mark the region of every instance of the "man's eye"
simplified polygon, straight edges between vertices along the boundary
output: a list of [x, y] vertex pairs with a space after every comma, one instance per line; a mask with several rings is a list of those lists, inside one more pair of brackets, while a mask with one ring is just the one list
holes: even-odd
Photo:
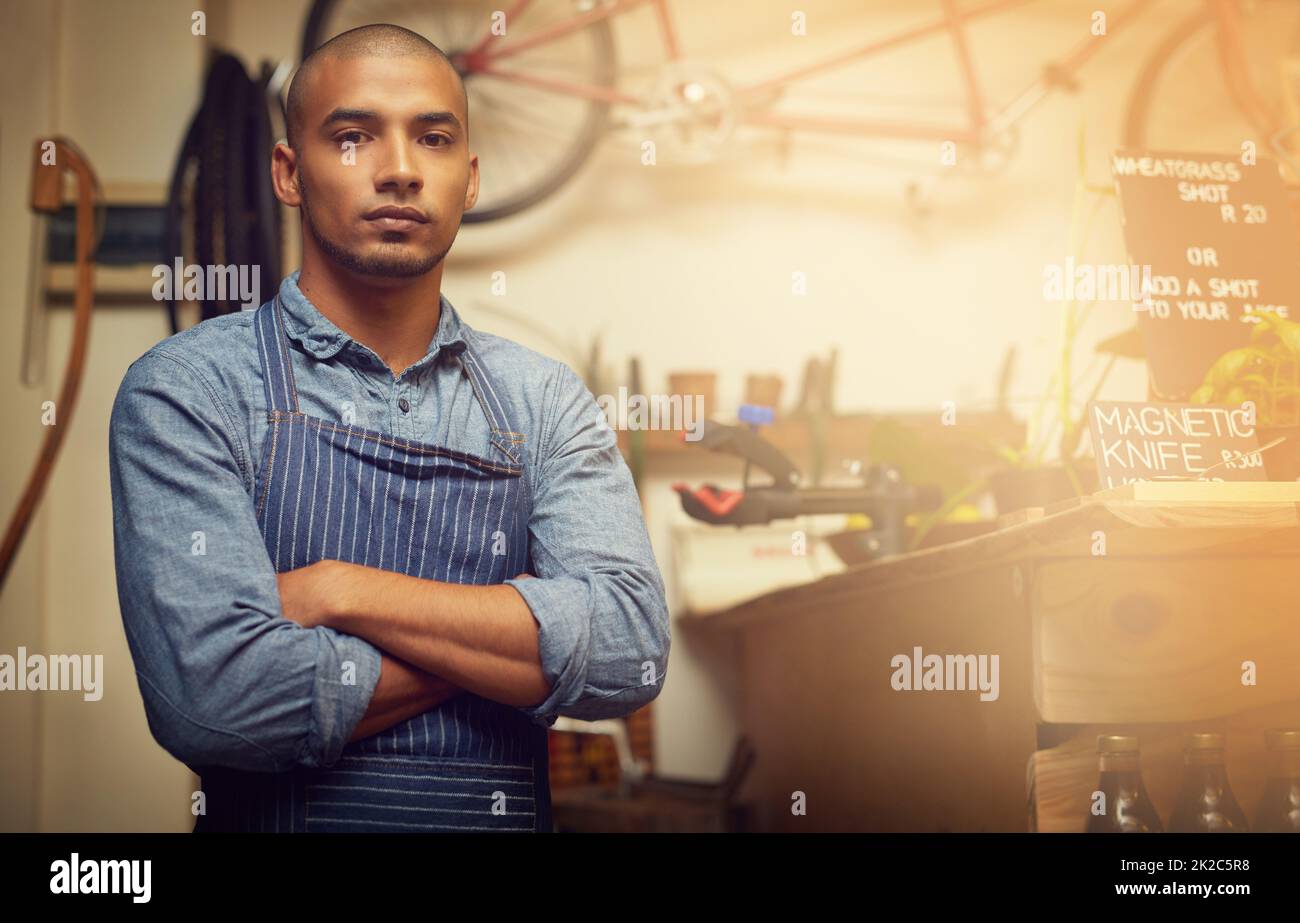
[[444, 135], [434, 133], [426, 136], [426, 139], [430, 138], [439, 140], [443, 143], [441, 146], [449, 145], [453, 143], [453, 140]]
[[350, 137], [355, 136], [359, 141], [361, 137], [361, 132], [357, 131], [349, 131], [339, 135], [335, 140], [341, 142], [346, 142]]

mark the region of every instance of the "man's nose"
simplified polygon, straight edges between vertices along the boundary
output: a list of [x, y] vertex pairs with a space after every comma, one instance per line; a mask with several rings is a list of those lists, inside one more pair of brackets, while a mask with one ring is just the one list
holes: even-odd
[[417, 169], [414, 153], [406, 139], [399, 139], [385, 145], [385, 158], [383, 166], [376, 175], [376, 188], [407, 188], [413, 191], [417, 191], [422, 188], [423, 182]]

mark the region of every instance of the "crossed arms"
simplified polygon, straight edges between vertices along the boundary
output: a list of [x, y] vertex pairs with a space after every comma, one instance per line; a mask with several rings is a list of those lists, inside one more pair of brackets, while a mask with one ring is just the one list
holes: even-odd
[[110, 425], [110, 469], [119, 603], [150, 730], [165, 750], [192, 767], [213, 765], [261, 772], [333, 765], [347, 742], [376, 733], [466, 690], [517, 708], [547, 727], [561, 714], [590, 719], [627, 715], [659, 695], [665, 674], [671, 637], [664, 591], [630, 474], [592, 396], [573, 371], [559, 362], [538, 391], [537, 456], [531, 465], [533, 500], [529, 529], [532, 580], [523, 575], [495, 586], [461, 586], [331, 560], [277, 575], [260, 534], [251, 497], [256, 471], [250, 446], [257, 403], [229, 386], [202, 356], [169, 339], [132, 364], [119, 389]]
[[537, 623], [521, 594], [509, 585], [471, 586], [435, 581], [339, 561], [327, 560], [277, 575], [283, 616], [305, 627], [325, 626], [365, 639], [381, 650], [381, 673], [367, 709], [351, 740], [366, 737], [428, 710], [464, 690], [505, 704], [534, 707], [545, 700], [551, 689], [541, 664]]

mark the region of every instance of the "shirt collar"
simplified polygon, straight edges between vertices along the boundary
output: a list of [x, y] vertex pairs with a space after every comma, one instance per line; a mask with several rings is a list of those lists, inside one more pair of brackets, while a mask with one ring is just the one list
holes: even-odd
[[[329, 359], [350, 345], [369, 355], [369, 351], [326, 317], [308, 300], [298, 287], [300, 270], [296, 270], [282, 281], [279, 292], [285, 320], [286, 335], [299, 344], [310, 354], [320, 359]], [[468, 345], [467, 336], [469, 329], [444, 294], [440, 293], [441, 310], [439, 323], [425, 356], [417, 365], [421, 365], [445, 347], [458, 352]]]

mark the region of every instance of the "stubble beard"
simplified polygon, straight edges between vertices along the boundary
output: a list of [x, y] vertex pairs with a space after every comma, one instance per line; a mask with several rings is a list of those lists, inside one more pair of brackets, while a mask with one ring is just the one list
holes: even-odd
[[[439, 252], [428, 255], [414, 254], [407, 248], [381, 246], [376, 252], [360, 253], [349, 249], [329, 239], [321, 233], [316, 222], [312, 220], [306, 180], [300, 175], [298, 179], [300, 203], [308, 230], [320, 250], [336, 264], [359, 275], [370, 276], [408, 278], [425, 275], [439, 265], [449, 251], [450, 245]], [[382, 236], [386, 243], [398, 244], [406, 236], [401, 232], [384, 232]]]

